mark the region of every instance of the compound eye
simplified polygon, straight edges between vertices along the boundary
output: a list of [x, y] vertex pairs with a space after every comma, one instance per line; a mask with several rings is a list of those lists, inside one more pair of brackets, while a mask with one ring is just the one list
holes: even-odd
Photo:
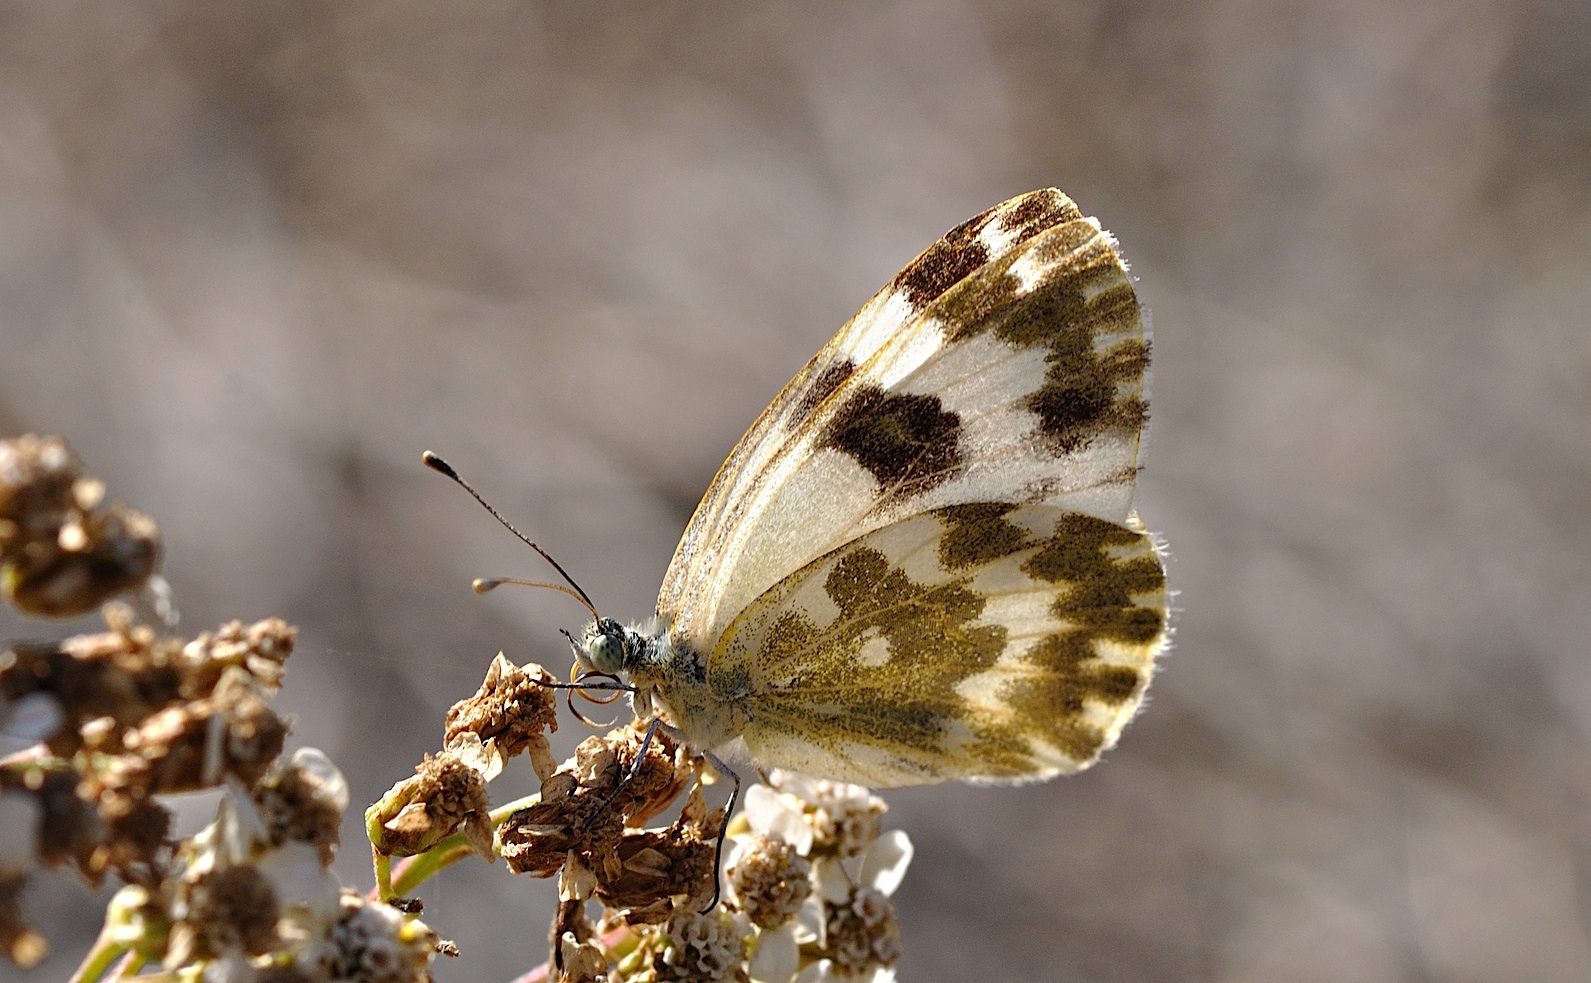
[[589, 642], [588, 653], [592, 667], [599, 672], [611, 675], [617, 675], [622, 668], [623, 652], [623, 645], [618, 635], [604, 632]]

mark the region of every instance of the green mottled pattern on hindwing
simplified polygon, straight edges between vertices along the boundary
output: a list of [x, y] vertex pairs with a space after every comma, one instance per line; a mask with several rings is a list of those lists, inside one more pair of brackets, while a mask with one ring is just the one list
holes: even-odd
[[[1145, 687], [1165, 618], [1163, 572], [1147, 536], [1137, 529], [1054, 508], [984, 502], [942, 508], [883, 529], [814, 562], [759, 600], [768, 605], [739, 625], [753, 632], [755, 652], [735, 648], [714, 669], [751, 661], [751, 690], [746, 701], [752, 729], [799, 739], [842, 758], [862, 746], [880, 750], [897, 763], [896, 774], [1013, 779], [1085, 766], [1120, 728]], [[989, 603], [1004, 595], [1034, 598], [1021, 619], [988, 621]], [[971, 680], [983, 680], [976, 697], [961, 688]], [[748, 732], [754, 748], [769, 739]]]
[[971, 503], [939, 509], [936, 514], [945, 522], [947, 530], [939, 546], [939, 561], [946, 570], [957, 572], [974, 565], [994, 560], [1013, 553], [1027, 544], [1028, 534], [1004, 518], [1018, 506], [1008, 503]]
[[[1038, 579], [1068, 585], [1052, 607], [1055, 617], [1068, 623], [1068, 629], [1045, 636], [1029, 653], [1030, 663], [1049, 677], [1028, 686], [1015, 686], [1006, 698], [1025, 715], [1057, 722], [1054, 738], [1065, 751], [1081, 761], [1092, 757], [1099, 750], [1104, 735], [1076, 724], [1088, 697], [1115, 706], [1137, 696], [1147, 678], [1129, 666], [1102, 664], [1097, 657], [1099, 640], [1147, 646], [1165, 630], [1165, 610], [1137, 605], [1133, 596], [1162, 596], [1165, 574], [1156, 554], [1141, 551], [1144, 534], [1089, 516], [1068, 512], [1058, 524], [1055, 533], [1023, 566], [1023, 570]], [[1125, 557], [1113, 556], [1112, 551], [1133, 551]]]

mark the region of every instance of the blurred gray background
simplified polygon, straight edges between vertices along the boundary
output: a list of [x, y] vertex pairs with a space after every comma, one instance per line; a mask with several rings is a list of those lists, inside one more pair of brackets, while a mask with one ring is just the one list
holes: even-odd
[[[441, 451], [562, 560], [609, 612], [647, 614], [679, 529], [732, 442], [782, 384], [879, 285], [946, 228], [1011, 195], [1053, 183], [1119, 235], [1155, 316], [1154, 432], [1139, 508], [1170, 541], [1178, 634], [1148, 709], [1100, 769], [1020, 790], [946, 787], [893, 794], [891, 818], [920, 848], [900, 895], [908, 981], [1567, 981], [1591, 978], [1591, 661], [1591, 6], [1579, 0], [734, 3], [105, 0], [0, 5], [0, 432], [62, 432], [118, 497], [160, 519], [185, 631], [274, 613], [302, 628], [282, 702], [297, 718], [296, 742], [322, 746], [345, 768], [360, 808], [438, 744], [444, 708], [473, 689], [496, 650], [562, 671], [581, 610], [552, 593], [469, 594], [471, 576], [545, 571], [461, 493], [418, 464], [422, 449]], [[472, 862], [427, 889], [428, 920], [465, 952], [439, 968], [442, 980], [498, 982], [541, 960], [554, 887]], [[62, 876], [32, 892], [57, 951], [31, 978], [63, 979], [89, 941], [104, 901]], [[339, 866], [349, 882], [370, 883], [354, 815]], [[5, 637], [67, 631], [5, 615]], [[505, 777], [499, 799], [531, 788], [524, 773]]]

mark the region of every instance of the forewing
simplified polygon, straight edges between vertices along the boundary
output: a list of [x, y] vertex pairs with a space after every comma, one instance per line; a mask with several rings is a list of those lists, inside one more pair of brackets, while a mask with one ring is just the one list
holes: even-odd
[[743, 736], [755, 762], [880, 788], [957, 779], [999, 781], [1039, 779], [1085, 767], [1114, 742], [1139, 705], [1166, 636], [1167, 606], [1162, 563], [1150, 538], [1131, 516], [1124, 524], [1053, 507], [970, 502], [888, 525], [817, 559], [758, 598], [730, 625], [708, 662], [707, 686], [715, 699], [737, 703], [750, 713]]
[[1148, 343], [1140, 307], [1114, 241], [1058, 191], [1044, 191], [1013, 199], [948, 234], [895, 277], [784, 390], [733, 451], [689, 524], [665, 579], [658, 606], [680, 643], [707, 652], [737, 613], [786, 574], [850, 540], [916, 513], [951, 505], [983, 501], [1052, 505], [1119, 523], [1127, 519], [1147, 406]]

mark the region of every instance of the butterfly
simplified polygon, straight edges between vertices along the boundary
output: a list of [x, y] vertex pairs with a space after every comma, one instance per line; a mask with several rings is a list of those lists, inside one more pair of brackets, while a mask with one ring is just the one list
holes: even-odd
[[754, 764], [878, 788], [951, 781], [1021, 782], [1081, 770], [1112, 745], [1140, 704], [1167, 636], [1168, 597], [1160, 548], [1133, 512], [1134, 487], [1146, 430], [1150, 350], [1145, 315], [1114, 239], [1053, 188], [1018, 196], [956, 227], [905, 266], [789, 383], [733, 449], [689, 522], [665, 576], [653, 618], [631, 627], [598, 615], [575, 642], [579, 672], [627, 678], [638, 717], [658, 720], [699, 750], [743, 747]]

